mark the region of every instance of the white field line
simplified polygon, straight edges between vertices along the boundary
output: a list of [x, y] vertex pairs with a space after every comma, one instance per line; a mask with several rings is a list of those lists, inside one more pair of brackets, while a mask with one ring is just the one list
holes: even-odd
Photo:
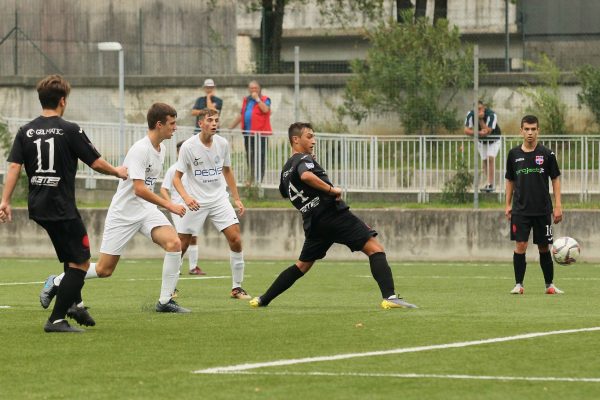
[[[479, 276], [443, 276], [437, 275], [427, 276], [423, 276], [395, 275], [398, 279], [402, 278], [403, 279], [452, 279], [475, 280], [514, 280], [514, 277], [501, 277]], [[558, 280], [562, 281], [564, 280], [583, 281], [600, 281], [600, 278], [590, 277], [562, 277]], [[366, 278], [373, 279], [373, 275], [355, 275], [352, 277], [361, 278]]]
[[1, 304], [0, 309], [8, 309], [12, 307], [7, 305], [6, 305], [2, 305]]
[[[180, 277], [179, 280], [204, 280], [219, 279], [223, 279], [230, 278], [230, 276], [205, 276], [201, 277]], [[8, 286], [45, 284], [45, 281], [37, 281], [35, 282], [0, 282], [0, 286]], [[163, 278], [138, 278], [124, 279], [114, 278], [110, 280], [117, 281], [161, 281]], [[252, 275], [244, 275], [248, 277]]]
[[359, 353], [350, 353], [327, 356], [309, 357], [304, 358], [279, 360], [267, 362], [249, 363], [218, 367], [211, 368], [193, 371], [193, 373], [202, 374], [208, 374], [227, 373], [243, 371], [267, 367], [271, 367], [340, 360], [396, 354], [411, 353], [434, 350], [454, 348], [459, 348], [487, 344], [513, 341], [555, 335], [585, 332], [600, 331], [600, 327], [590, 327], [588, 328], [562, 330], [530, 333], [511, 336], [469, 341], [435, 345], [411, 347]]
[[243, 371], [237, 372], [225, 372], [220, 374], [253, 375], [288, 376], [306, 376], [361, 377], [374, 377], [416, 379], [447, 379], [470, 380], [486, 380], [509, 381], [532, 381], [555, 382], [581, 382], [600, 383], [600, 378], [583, 378], [561, 377], [527, 377], [505, 376], [466, 375], [458, 374], [427, 374], [405, 373], [347, 373], [325, 372], [294, 372], [290, 371], [268, 372]]

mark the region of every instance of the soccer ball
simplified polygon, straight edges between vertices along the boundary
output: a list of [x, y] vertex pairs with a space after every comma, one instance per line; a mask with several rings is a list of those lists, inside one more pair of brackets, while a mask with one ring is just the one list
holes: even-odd
[[554, 241], [551, 251], [552, 252], [552, 256], [555, 262], [561, 265], [569, 265], [575, 263], [580, 253], [580, 247], [577, 241], [570, 237], [561, 237]]

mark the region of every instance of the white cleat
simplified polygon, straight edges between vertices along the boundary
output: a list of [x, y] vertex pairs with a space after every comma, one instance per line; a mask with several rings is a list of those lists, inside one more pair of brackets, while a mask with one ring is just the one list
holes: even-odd
[[510, 294], [524, 294], [524, 287], [520, 284], [516, 284], [514, 288], [510, 291]]
[[547, 288], [545, 290], [545, 294], [562, 294], [565, 292], [554, 286], [554, 284], [552, 284]]

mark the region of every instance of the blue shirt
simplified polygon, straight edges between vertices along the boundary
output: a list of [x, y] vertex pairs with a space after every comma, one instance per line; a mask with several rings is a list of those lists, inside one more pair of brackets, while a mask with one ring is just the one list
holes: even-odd
[[[254, 107], [258, 102], [253, 99], [252, 97], [248, 96], [248, 99], [246, 104], [246, 108], [244, 111], [244, 122], [245, 132], [249, 132], [250, 130], [251, 124], [252, 114]], [[267, 106], [271, 107], [271, 102], [270, 98], [267, 98], [265, 102], [264, 102]]]

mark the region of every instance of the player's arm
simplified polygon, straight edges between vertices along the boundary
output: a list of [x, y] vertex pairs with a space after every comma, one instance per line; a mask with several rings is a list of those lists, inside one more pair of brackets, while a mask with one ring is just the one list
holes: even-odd
[[200, 208], [200, 204], [192, 197], [186, 191], [182, 181], [183, 172], [176, 169], [173, 178], [172, 184], [184, 201], [190, 210], [196, 211]]
[[151, 203], [164, 208], [171, 212], [181, 216], [185, 215], [185, 207], [181, 205], [177, 205], [170, 201], [165, 199], [151, 191], [145, 184], [143, 180], [139, 179], [133, 179], [133, 183], [134, 191], [135, 195]]
[[512, 212], [512, 202], [514, 186], [514, 182], [510, 179], [506, 179], [505, 194], [505, 214], [506, 218], [510, 221]]
[[238, 209], [239, 216], [243, 216], [244, 212], [245, 212], [245, 208], [241, 200], [238, 192], [236, 183], [235, 178], [233, 172], [229, 166], [223, 166], [223, 175], [227, 184], [229, 188], [235, 204]]
[[101, 157], [100, 157], [88, 166], [96, 171], [106, 175], [114, 176], [119, 178], [125, 180], [127, 179], [128, 175], [127, 167], [123, 166], [115, 167], [113, 166]]
[[554, 219], [554, 223], [556, 224], [562, 221], [562, 211], [561, 192], [561, 188], [560, 179], [561, 178], [557, 177], [551, 180], [552, 184], [555, 201], [554, 210], [553, 209]]
[[171, 198], [169, 190], [168, 191], [165, 187], [161, 187], [160, 189], [160, 193], [163, 198], [168, 201], [171, 201]]
[[341, 188], [330, 185], [322, 180], [311, 171], [305, 171], [301, 174], [300, 179], [306, 184], [317, 190], [324, 192], [329, 195], [334, 196], [337, 201], [341, 199], [342, 192]]
[[12, 221], [12, 212], [10, 204], [13, 193], [18, 181], [21, 172], [22, 164], [14, 163], [9, 163], [8, 169], [5, 180], [4, 189], [2, 195], [2, 199], [0, 203], [0, 223], [8, 222]]

